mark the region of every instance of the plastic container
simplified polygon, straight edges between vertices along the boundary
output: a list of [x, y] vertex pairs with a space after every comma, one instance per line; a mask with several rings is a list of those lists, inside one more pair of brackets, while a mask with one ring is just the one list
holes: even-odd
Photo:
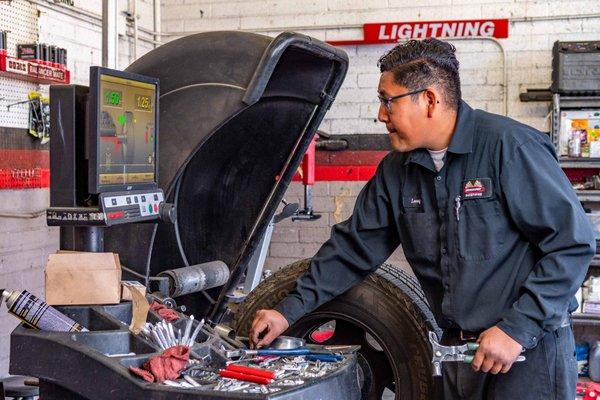
[[595, 382], [600, 382], [600, 341], [596, 341], [592, 346], [589, 355], [589, 375], [591, 379]]
[[588, 343], [577, 343], [576, 346], [576, 358], [578, 366], [578, 377], [585, 377], [589, 376], [589, 366], [588, 362], [589, 356], [589, 351], [590, 351]]

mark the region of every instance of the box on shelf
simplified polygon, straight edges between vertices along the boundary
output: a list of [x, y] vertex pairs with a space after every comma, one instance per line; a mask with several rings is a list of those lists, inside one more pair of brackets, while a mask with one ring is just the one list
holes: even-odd
[[600, 158], [600, 109], [594, 110], [564, 110], [560, 112], [560, 122], [559, 155], [562, 157]]

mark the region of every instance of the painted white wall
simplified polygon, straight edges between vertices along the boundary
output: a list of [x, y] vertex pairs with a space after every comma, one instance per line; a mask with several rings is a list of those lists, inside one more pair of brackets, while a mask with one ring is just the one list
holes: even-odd
[[[457, 0], [303, 0], [268, 0], [262, 1], [240, 0], [227, 1], [213, 0], [163, 0], [162, 16], [163, 32], [186, 32], [241, 29], [274, 35], [284, 30], [295, 30], [323, 40], [362, 39], [362, 24], [370, 22], [387, 22], [503, 18], [544, 18], [575, 14], [575, 18], [527, 22], [510, 22], [509, 39], [499, 39], [507, 52], [508, 82], [508, 115], [542, 130], [548, 131], [548, 103], [521, 103], [518, 95], [528, 87], [547, 88], [551, 82], [551, 49], [554, 41], [600, 39], [600, 18], [581, 18], [576, 16], [600, 11], [597, 0], [575, 1]], [[333, 106], [320, 128], [333, 134], [354, 134], [385, 133], [384, 126], [375, 121], [378, 105], [375, 92], [379, 74], [376, 64], [378, 58], [393, 45], [373, 45], [369, 46], [344, 46], [350, 57], [350, 66], [347, 77]], [[489, 41], [475, 40], [454, 41], [461, 66], [463, 98], [473, 106], [497, 113], [502, 113], [502, 56], [497, 45]]]

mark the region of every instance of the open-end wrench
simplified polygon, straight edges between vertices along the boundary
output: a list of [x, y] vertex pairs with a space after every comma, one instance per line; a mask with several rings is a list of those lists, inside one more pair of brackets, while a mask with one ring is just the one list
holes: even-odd
[[[441, 363], [449, 361], [469, 363], [473, 362], [474, 354], [464, 354], [469, 351], [475, 351], [479, 348], [479, 344], [473, 342], [469, 342], [459, 346], [444, 346], [439, 343], [435, 332], [430, 331], [428, 335], [433, 351], [432, 362], [433, 376], [441, 376], [442, 374]], [[516, 360], [518, 363], [527, 359], [523, 356], [518, 356]]]

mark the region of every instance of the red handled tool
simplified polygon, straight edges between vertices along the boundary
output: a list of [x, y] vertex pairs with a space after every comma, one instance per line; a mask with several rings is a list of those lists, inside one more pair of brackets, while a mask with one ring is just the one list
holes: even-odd
[[252, 375], [258, 376], [270, 379], [275, 379], [275, 373], [270, 370], [239, 365], [231, 364], [226, 367], [226, 370]]
[[219, 375], [223, 377], [261, 384], [263, 385], [270, 384], [275, 377], [275, 373], [269, 370], [244, 366], [231, 364], [226, 367], [227, 368], [219, 370]]

